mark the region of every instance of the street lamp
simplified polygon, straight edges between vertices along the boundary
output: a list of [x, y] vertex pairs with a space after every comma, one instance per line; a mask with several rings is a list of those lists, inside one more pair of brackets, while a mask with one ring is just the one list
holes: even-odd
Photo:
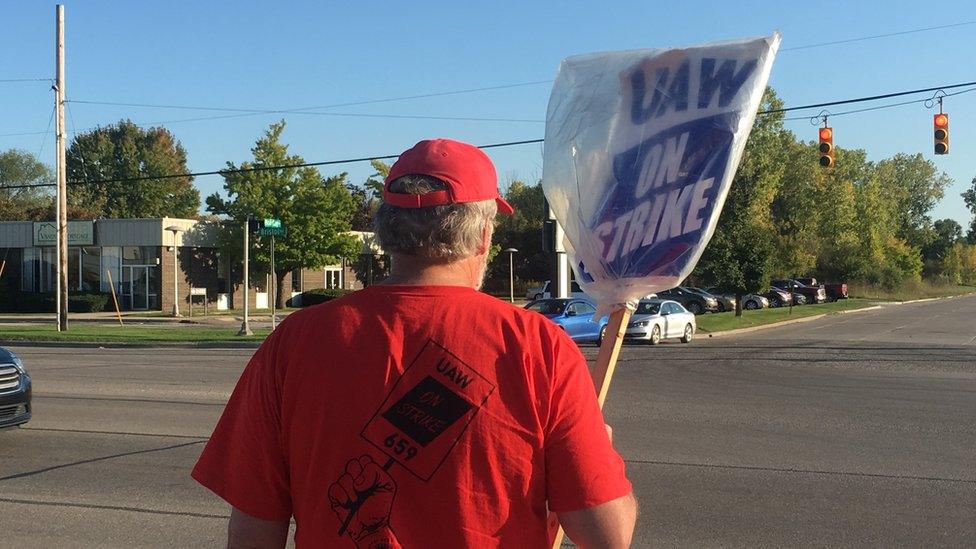
[[514, 304], [514, 277], [513, 258], [514, 254], [518, 252], [518, 250], [514, 248], [508, 248], [502, 251], [509, 254], [510, 272], [510, 302]]
[[178, 271], [178, 257], [177, 234], [184, 231], [184, 229], [176, 225], [172, 225], [165, 228], [165, 230], [173, 233], [173, 245], [174, 267], [173, 281], [174, 295], [174, 299], [172, 311], [172, 317], [180, 317], [178, 303]]

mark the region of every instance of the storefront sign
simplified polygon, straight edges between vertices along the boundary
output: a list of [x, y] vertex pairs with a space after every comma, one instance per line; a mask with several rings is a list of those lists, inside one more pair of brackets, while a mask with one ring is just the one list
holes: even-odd
[[[68, 229], [67, 242], [69, 246], [89, 246], [94, 244], [94, 221], [68, 221]], [[57, 224], [54, 222], [34, 222], [33, 227], [33, 246], [55, 246], [57, 243]]]

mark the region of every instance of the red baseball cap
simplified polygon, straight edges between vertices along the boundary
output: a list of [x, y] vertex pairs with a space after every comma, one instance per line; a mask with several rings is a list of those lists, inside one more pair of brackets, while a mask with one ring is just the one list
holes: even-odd
[[[489, 157], [476, 146], [449, 139], [422, 140], [400, 155], [384, 181], [383, 200], [393, 206], [405, 208], [417, 208], [460, 203], [474, 202], [495, 199], [500, 213], [509, 216], [514, 211], [511, 205], [502, 198], [498, 190], [496, 171]], [[447, 185], [447, 189], [421, 194], [398, 193], [389, 191], [389, 183], [405, 175], [427, 175], [443, 180]]]

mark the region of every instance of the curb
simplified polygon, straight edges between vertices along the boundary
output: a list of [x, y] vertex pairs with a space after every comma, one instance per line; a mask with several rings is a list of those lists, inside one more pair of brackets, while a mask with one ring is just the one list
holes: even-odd
[[782, 321], [774, 323], [750, 327], [716, 332], [706, 334], [710, 338], [725, 337], [749, 333], [766, 329], [807, 322], [821, 319], [828, 316], [858, 313], [863, 312], [882, 309], [884, 305], [875, 305], [873, 306], [848, 310], [824, 313], [817, 315]]
[[0, 346], [9, 347], [45, 347], [103, 349], [120, 349], [133, 348], [137, 349], [158, 348], [215, 349], [257, 349], [262, 342], [183, 342], [179, 343], [163, 342], [131, 342], [127, 343], [119, 342], [81, 342], [59, 341], [0, 340]]

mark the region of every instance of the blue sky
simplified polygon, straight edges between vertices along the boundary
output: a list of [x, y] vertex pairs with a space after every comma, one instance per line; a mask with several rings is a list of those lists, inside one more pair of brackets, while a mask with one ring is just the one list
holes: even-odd
[[[782, 31], [784, 48], [976, 20], [976, 9], [969, 2], [941, 2], [921, 10], [917, 2], [547, 2], [416, 2], [412, 4], [387, 2], [118, 2], [66, 1], [67, 93], [69, 100], [266, 109], [287, 109], [551, 80], [564, 56], [595, 51], [687, 45]], [[426, 137], [445, 136], [480, 144], [542, 138], [550, 84], [543, 83], [483, 92], [328, 109], [324, 113], [521, 119], [517, 122], [444, 120], [286, 114], [272, 114], [165, 124], [187, 148], [191, 171], [213, 170], [249, 159], [249, 149], [269, 123], [283, 117], [289, 122], [284, 136], [292, 151], [311, 161], [395, 154]], [[970, 56], [976, 44], [976, 24], [947, 29], [780, 53], [770, 81], [789, 106], [976, 80]], [[931, 113], [920, 104], [833, 118], [836, 145], [866, 149], [873, 160], [901, 152], [921, 152], [956, 180], [932, 216], [954, 218], [965, 226], [970, 217], [959, 195], [976, 173], [976, 92], [947, 99], [946, 110], [951, 116], [951, 155], [932, 155]], [[5, 29], [0, 36], [0, 79], [53, 76], [54, 2], [5, 2], [0, 10]], [[0, 135], [45, 130], [54, 101], [45, 83], [0, 83]], [[83, 129], [128, 118], [139, 124], [224, 115], [220, 112], [78, 104], [69, 106], [68, 130]], [[538, 179], [542, 170], [540, 144], [490, 150], [502, 179]], [[40, 135], [0, 136], [0, 150], [15, 147], [42, 154], [43, 161], [53, 163], [53, 137]], [[371, 174], [367, 163], [325, 169], [323, 173], [346, 170], [356, 182]], [[222, 178], [211, 176], [195, 180], [204, 196], [220, 189]], [[800, 137], [814, 139], [816, 131], [805, 119], [787, 123]], [[873, 106], [905, 99], [861, 105]]]

